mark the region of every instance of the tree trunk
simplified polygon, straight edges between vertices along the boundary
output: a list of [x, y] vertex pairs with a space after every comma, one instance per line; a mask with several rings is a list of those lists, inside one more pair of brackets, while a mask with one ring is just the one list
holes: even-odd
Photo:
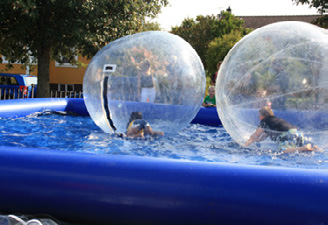
[[38, 57], [38, 78], [37, 95], [35, 95], [39, 98], [46, 98], [50, 97], [50, 92], [49, 75], [50, 55], [50, 49], [46, 48], [42, 48]]

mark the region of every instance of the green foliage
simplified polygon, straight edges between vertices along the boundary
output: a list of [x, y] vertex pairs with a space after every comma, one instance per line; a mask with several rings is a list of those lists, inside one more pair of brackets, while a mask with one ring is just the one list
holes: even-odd
[[312, 22], [314, 24], [323, 28], [328, 28], [328, 15], [324, 15], [327, 12], [328, 8], [328, 2], [325, 0], [291, 0], [293, 1], [298, 5], [300, 4], [305, 5], [303, 4], [308, 4], [310, 8], [312, 7], [317, 8], [318, 12], [318, 13], [322, 14], [323, 16], [319, 18]]
[[172, 33], [178, 35], [191, 44], [191, 45], [196, 51], [200, 57], [206, 69], [207, 68], [206, 61], [206, 54], [208, 47], [209, 43], [215, 38], [221, 37], [226, 34], [228, 34], [232, 31], [237, 30], [242, 33], [246, 34], [246, 30], [243, 26], [244, 22], [230, 13], [228, 12], [221, 12], [221, 18], [217, 18], [217, 17], [213, 15], [209, 16], [197, 16], [196, 20], [188, 18], [183, 21], [181, 25], [182, 26], [172, 27]]
[[142, 30], [142, 22], [147, 17], [153, 17], [157, 15], [162, 7], [168, 4], [168, 0], [139, 0], [123, 1], [101, 0], [20, 0], [1, 0], [0, 5], [0, 52], [11, 62], [18, 61], [22, 63], [28, 62], [30, 56], [36, 57], [38, 61], [38, 97], [47, 97], [49, 94], [49, 62], [51, 58], [58, 59], [63, 55], [71, 58], [76, 52], [78, 48], [80, 55], [90, 58], [107, 43], [123, 36], [137, 32]]
[[213, 74], [217, 69], [217, 64], [219, 61], [223, 61], [224, 58], [230, 50], [244, 35], [243, 33], [242, 33], [238, 30], [237, 30], [216, 38], [209, 43], [208, 48], [206, 55], [206, 60], [207, 70], [209, 74]]
[[317, 9], [320, 14], [324, 14], [327, 10], [328, 7], [326, 6], [327, 2], [326, 0], [291, 0], [294, 1], [297, 5], [302, 4], [302, 5], [307, 4], [308, 4], [310, 8], [311, 7], [317, 8]]
[[152, 22], [146, 21], [148, 22], [145, 22], [142, 26], [140, 30], [138, 30], [139, 32], [152, 31], [160, 31], [161, 29], [160, 24], [157, 22]]
[[206, 78], [206, 87], [204, 97], [205, 98], [208, 94], [209, 96], [208, 92], [208, 88], [211, 84], [211, 78], [212, 77], [208, 76]]
[[312, 22], [314, 24], [323, 28], [328, 29], [328, 15], [324, 15], [326, 16], [323, 16], [319, 18]]

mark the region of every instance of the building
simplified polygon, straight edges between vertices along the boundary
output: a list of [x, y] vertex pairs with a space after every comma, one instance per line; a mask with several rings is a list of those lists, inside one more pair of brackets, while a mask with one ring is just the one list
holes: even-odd
[[[81, 56], [76, 56], [75, 60], [79, 60], [80, 64], [87, 66], [81, 66], [73, 65], [68, 62], [61, 64], [55, 61], [51, 61], [49, 67], [49, 71], [50, 75], [49, 76], [50, 86], [51, 90], [62, 91], [78, 91], [76, 92], [82, 91], [83, 78], [88, 64], [91, 61]], [[37, 75], [37, 64], [32, 64], [27, 70], [23, 69], [21, 64], [17, 63], [12, 63], [13, 66], [9, 71], [6, 66], [8, 62], [3, 56], [0, 66], [0, 72], [4, 73], [8, 73], [27, 74]]]
[[289, 15], [283, 16], [235, 16], [237, 17], [244, 21], [245, 21], [245, 27], [248, 28], [256, 29], [272, 23], [284, 21], [301, 21], [310, 23], [323, 16], [318, 14], [319, 15], [295, 15], [287, 16]]

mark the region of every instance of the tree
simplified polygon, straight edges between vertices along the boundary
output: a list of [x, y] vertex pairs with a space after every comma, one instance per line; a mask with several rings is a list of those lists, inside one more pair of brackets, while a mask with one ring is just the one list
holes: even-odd
[[233, 31], [228, 34], [224, 34], [222, 37], [218, 37], [213, 40], [209, 43], [208, 48], [206, 55], [206, 59], [207, 69], [209, 73], [209, 74], [213, 74], [217, 69], [217, 64], [219, 61], [223, 61], [224, 57], [227, 55], [230, 50], [245, 34], [241, 33], [240, 31], [236, 30], [237, 31]]
[[317, 25], [323, 28], [328, 28], [328, 15], [323, 15], [326, 13], [328, 8], [328, 4], [327, 1], [323, 0], [291, 0], [295, 2], [296, 2], [297, 5], [302, 4], [302, 5], [307, 4], [308, 4], [310, 8], [313, 7], [317, 8], [318, 12], [319, 13], [324, 16], [319, 18], [312, 22], [312, 23]]
[[107, 43], [112, 41], [120, 37], [137, 32], [142, 30], [142, 23], [146, 16], [153, 17], [157, 15], [162, 7], [168, 4], [168, 0], [137, 0], [127, 1], [97, 0], [15, 0], [1, 0], [0, 7], [0, 51], [9, 61], [13, 62], [18, 61], [24, 64], [28, 61], [30, 56], [34, 56], [37, 60], [38, 64], [38, 97], [48, 97], [50, 92], [49, 77], [49, 68], [50, 58], [60, 60], [61, 56], [67, 56], [69, 59], [78, 49], [80, 55], [90, 58]]
[[312, 22], [314, 24], [323, 28], [328, 29], [328, 15], [326, 15], [324, 16], [319, 18]]
[[220, 37], [225, 34], [227, 34], [234, 30], [238, 30], [242, 32], [242, 33], [246, 33], [246, 30], [243, 26], [244, 21], [241, 20], [228, 12], [222, 12], [220, 19], [213, 15], [209, 16], [197, 16], [196, 20], [188, 18], [183, 21], [181, 25], [182, 26], [172, 27], [172, 33], [178, 35], [191, 44], [191, 45], [196, 51], [200, 57], [206, 69], [207, 68], [206, 61], [206, 53], [208, 48], [208, 44], [215, 38]]
[[298, 5], [300, 4], [305, 5], [303, 4], [308, 4], [310, 8], [312, 7], [317, 8], [319, 13], [322, 14], [323, 14], [327, 11], [328, 7], [326, 4], [327, 4], [327, 1], [325, 0], [291, 0], [293, 1]]
[[160, 31], [161, 29], [160, 24], [157, 22], [150, 22], [148, 21], [143, 24], [141, 29], [139, 30], [142, 31]]

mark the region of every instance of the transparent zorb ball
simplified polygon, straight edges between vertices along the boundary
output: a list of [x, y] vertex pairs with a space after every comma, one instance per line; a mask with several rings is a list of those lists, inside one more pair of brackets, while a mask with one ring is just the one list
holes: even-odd
[[230, 51], [224, 61], [218, 74], [216, 90], [217, 108], [222, 123], [233, 139], [239, 143], [244, 143], [255, 130], [259, 124], [259, 109], [264, 106], [271, 107], [276, 116], [284, 119], [296, 126], [308, 137], [323, 147], [327, 144], [328, 115], [327, 117], [328, 101], [328, 36], [325, 30], [310, 24], [302, 22], [279, 22], [255, 30], [238, 42]]
[[116, 132], [125, 132], [132, 112], [140, 112], [144, 119], [148, 121], [153, 129], [169, 133], [178, 132], [191, 122], [199, 110], [204, 96], [206, 79], [204, 69], [201, 61], [195, 50], [188, 43], [178, 36], [164, 32], [156, 31], [151, 31], [123, 37], [107, 45], [94, 56], [87, 69], [84, 77], [83, 86], [84, 98], [87, 109], [91, 117], [102, 130], [108, 133], [113, 132], [116, 128]]

